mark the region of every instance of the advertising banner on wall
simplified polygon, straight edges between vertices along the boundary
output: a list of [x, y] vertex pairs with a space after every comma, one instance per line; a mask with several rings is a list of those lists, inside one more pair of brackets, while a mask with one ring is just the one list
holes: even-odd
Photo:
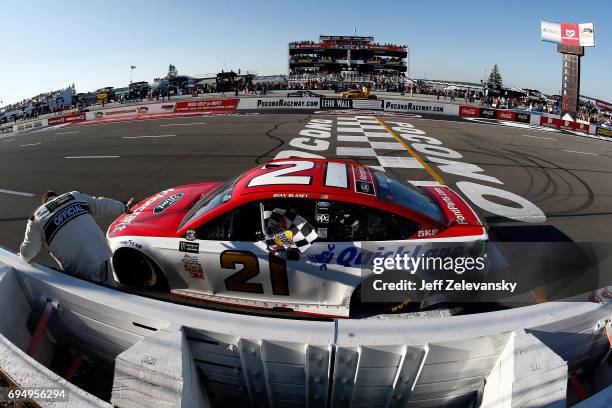
[[231, 98], [229, 99], [213, 99], [209, 100], [187, 101], [176, 102], [175, 107], [175, 112], [185, 112], [208, 111], [229, 111], [234, 110], [238, 107], [239, 98]]
[[593, 23], [583, 23], [579, 24], [573, 23], [559, 23], [548, 21], [541, 21], [541, 40], [550, 42], [587, 47], [595, 47], [594, 34], [594, 28]]
[[320, 103], [320, 107], [323, 109], [353, 109], [353, 99], [331, 98], [321, 98]]
[[528, 113], [517, 112], [516, 114], [515, 121], [525, 123], [530, 123], [530, 114]]
[[502, 110], [497, 110], [497, 119], [502, 120], [511, 121], [515, 121], [516, 117], [516, 112], [512, 111]]
[[282, 110], [293, 109], [297, 110], [302, 109], [319, 109], [320, 105], [320, 101], [319, 98], [301, 98], [291, 97], [289, 98], [273, 97], [267, 98], [241, 98], [237, 108], [240, 110], [250, 109], [259, 110]]
[[595, 132], [596, 134], [601, 136], [612, 137], [612, 129], [600, 127], [597, 127]]
[[540, 119], [540, 125], [550, 127], [562, 129], [566, 130], [570, 130], [581, 131], [587, 133], [589, 132], [590, 125], [586, 123], [582, 123], [578, 122], [565, 120], [558, 118], [550, 117], [546, 117], [542, 116]]
[[384, 110], [394, 112], [424, 113], [440, 114], [447, 115], [459, 115], [459, 105], [451, 104], [444, 104], [429, 102], [414, 101], [416, 102], [394, 100], [384, 100]]
[[152, 114], [169, 113], [174, 111], [175, 103], [160, 103], [156, 104], [137, 105], [101, 110], [93, 112], [94, 119], [111, 118], [116, 118]]
[[459, 115], [463, 117], [479, 117], [480, 115], [480, 108], [472, 106], [460, 106], [459, 111]]
[[353, 101], [353, 108], [356, 109], [361, 109], [382, 110], [383, 108], [383, 100], [373, 99], [356, 99], [354, 100]]
[[596, 100], [596, 107], [601, 109], [606, 110], [612, 111], [612, 104], [601, 100]]
[[55, 117], [48, 118], [48, 125], [51, 126], [67, 123], [71, 123], [85, 120], [87, 118], [86, 117], [85, 113], [77, 113], [79, 114], [74, 114]]

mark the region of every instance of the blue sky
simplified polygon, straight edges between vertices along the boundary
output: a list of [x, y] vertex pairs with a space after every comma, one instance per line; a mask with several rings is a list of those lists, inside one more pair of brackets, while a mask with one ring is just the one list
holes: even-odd
[[553, 44], [539, 41], [539, 20], [595, 23], [596, 48], [587, 48], [582, 64], [581, 94], [612, 101], [612, 3], [608, 0], [582, 2], [570, 1], [361, 1], [212, 1], [146, 1], [136, 0], [88, 2], [84, 1], [59, 1], [1, 0], [0, 42], [3, 56], [0, 74], [0, 100], [5, 104], [74, 83], [78, 91], [89, 91], [105, 86], [125, 86], [130, 80], [130, 65], [136, 65], [133, 80], [150, 80], [165, 75], [170, 62], [176, 66], [180, 74], [198, 75], [228, 69], [252, 70], [260, 74], [287, 73], [287, 43], [293, 40], [316, 40], [320, 34], [351, 35], [355, 26], [359, 35], [373, 35], [378, 42], [406, 43], [410, 48], [410, 76], [416, 78], [479, 81], [494, 63], [499, 65], [505, 84], [539, 89], [548, 93], [558, 93], [561, 80], [561, 58]]

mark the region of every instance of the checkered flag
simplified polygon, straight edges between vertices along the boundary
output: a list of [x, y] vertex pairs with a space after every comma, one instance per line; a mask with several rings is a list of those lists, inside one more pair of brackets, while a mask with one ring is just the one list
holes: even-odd
[[302, 217], [292, 210], [286, 210], [275, 208], [271, 211], [267, 210], [262, 211], [263, 216], [262, 221], [265, 237], [265, 241], [270, 251], [296, 249], [303, 253], [309, 248], [314, 240], [318, 238], [318, 235], [312, 226]]

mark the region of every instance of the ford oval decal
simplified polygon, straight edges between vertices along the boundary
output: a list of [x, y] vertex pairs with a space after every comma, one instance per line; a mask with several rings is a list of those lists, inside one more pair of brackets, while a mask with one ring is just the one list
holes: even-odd
[[163, 212], [165, 210], [170, 207], [177, 202], [182, 198], [184, 194], [183, 193], [179, 193], [173, 195], [166, 198], [162, 201], [154, 208], [153, 213], [156, 214]]

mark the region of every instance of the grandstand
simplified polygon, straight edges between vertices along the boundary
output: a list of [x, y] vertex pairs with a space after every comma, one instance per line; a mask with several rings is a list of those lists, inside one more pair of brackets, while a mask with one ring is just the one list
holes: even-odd
[[374, 37], [348, 36], [320, 36], [318, 42], [306, 41], [290, 42], [289, 47], [289, 84], [291, 88], [297, 88], [309, 83], [332, 83], [341, 88], [347, 84], [358, 84], [377, 88], [389, 83], [404, 83], [408, 68], [408, 49], [406, 45], [386, 44], [381, 44], [374, 42]]

